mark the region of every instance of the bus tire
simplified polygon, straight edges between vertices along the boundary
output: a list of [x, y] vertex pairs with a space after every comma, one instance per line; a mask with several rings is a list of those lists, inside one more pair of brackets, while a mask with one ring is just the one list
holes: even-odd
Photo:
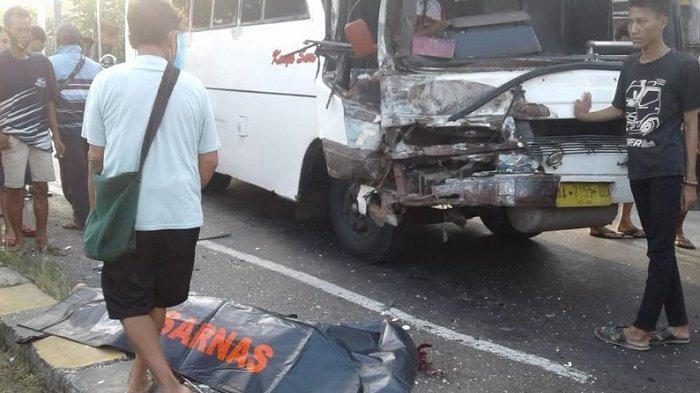
[[540, 235], [543, 232], [531, 233], [524, 233], [519, 231], [513, 227], [508, 217], [506, 209], [495, 209], [483, 214], [479, 216], [481, 220], [491, 233], [498, 237], [526, 240]]
[[361, 215], [357, 206], [357, 197], [359, 189], [359, 185], [353, 181], [332, 179], [330, 193], [330, 216], [335, 234], [342, 247], [353, 255], [371, 264], [382, 263], [397, 258], [401, 253], [405, 244], [406, 236], [405, 228], [387, 225], [381, 226], [377, 225], [369, 215]]

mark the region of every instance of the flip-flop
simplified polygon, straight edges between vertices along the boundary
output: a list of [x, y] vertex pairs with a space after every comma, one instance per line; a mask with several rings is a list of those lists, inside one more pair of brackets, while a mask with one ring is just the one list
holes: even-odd
[[618, 326], [614, 327], [602, 327], [595, 330], [594, 335], [597, 338], [609, 344], [637, 351], [648, 351], [652, 348], [650, 344], [642, 345], [634, 343], [628, 341], [624, 334], [624, 329], [627, 326]]
[[696, 249], [696, 246], [688, 239], [684, 237], [677, 236], [675, 242], [675, 246], [683, 249], [694, 250]]
[[36, 231], [35, 229], [31, 229], [27, 227], [22, 227], [21, 232], [22, 230], [22, 236], [24, 237], [31, 238], [35, 237], [36, 233]]
[[591, 236], [597, 238], [612, 240], [616, 240], [625, 239], [625, 235], [616, 232], [611, 230], [606, 230], [604, 231], [590, 231], [589, 234]]
[[645, 231], [644, 231], [640, 229], [632, 229], [634, 230], [622, 231], [619, 233], [623, 235], [631, 236], [636, 239], [640, 239], [645, 238], [647, 237]]
[[673, 344], [684, 345], [690, 343], [690, 338], [682, 338], [674, 336], [667, 328], [662, 330], [651, 334], [652, 337], [650, 341], [650, 345], [655, 346]]

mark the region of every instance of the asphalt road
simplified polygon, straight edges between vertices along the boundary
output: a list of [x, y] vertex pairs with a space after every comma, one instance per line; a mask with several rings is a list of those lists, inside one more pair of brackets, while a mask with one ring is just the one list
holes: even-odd
[[[334, 240], [330, 226], [326, 221], [297, 222], [293, 218], [293, 205], [255, 187], [236, 183], [223, 195], [205, 197], [206, 222], [202, 236], [231, 235], [199, 246], [192, 292], [224, 298], [313, 321], [352, 322], [376, 320], [383, 316], [361, 305], [366, 297], [403, 312], [416, 342], [434, 344], [430, 359], [441, 374], [419, 376], [414, 392], [700, 392], [700, 345], [657, 348], [645, 354], [610, 347], [592, 338], [595, 326], [632, 322], [641, 296], [646, 275], [645, 242], [641, 240], [610, 241], [591, 238], [583, 230], [548, 233], [527, 242], [508, 243], [491, 236], [478, 220], [469, 223], [466, 229], [449, 226], [449, 241], [443, 245], [440, 226], [413, 229], [407, 250], [400, 259], [385, 265], [369, 266], [340, 251]], [[99, 286], [99, 265], [80, 256], [79, 233], [63, 231], [60, 226], [70, 215], [67, 203], [58, 194], [51, 199], [50, 231], [56, 245], [66, 249], [59, 262], [68, 280]], [[691, 323], [696, 338], [700, 324], [700, 252], [679, 251], [679, 261]], [[700, 213], [693, 212], [686, 225], [689, 236], [700, 244]], [[348, 290], [339, 295], [332, 288]], [[299, 279], [314, 276], [309, 283]], [[482, 339], [497, 345], [483, 345]]]

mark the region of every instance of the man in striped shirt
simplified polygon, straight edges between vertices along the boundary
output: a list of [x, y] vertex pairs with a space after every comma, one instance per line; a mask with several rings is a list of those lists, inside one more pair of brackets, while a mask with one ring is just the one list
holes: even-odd
[[32, 21], [31, 15], [25, 8], [13, 7], [6, 11], [3, 20], [6, 32], [11, 40], [10, 49], [0, 53], [0, 148], [2, 152], [4, 183], [6, 190], [6, 211], [14, 233], [14, 239], [9, 240], [10, 245], [20, 246], [24, 244], [21, 228], [25, 181], [27, 165], [31, 170], [36, 221], [36, 242], [41, 251], [48, 248], [47, 230], [48, 210], [48, 182], [55, 180], [52, 157], [52, 136], [59, 156], [63, 155], [63, 147], [58, 130], [55, 117], [55, 106], [57, 91], [57, 86], [51, 63], [43, 55], [29, 52]]
[[83, 230], [90, 209], [87, 185], [88, 179], [87, 142], [81, 135], [85, 105], [89, 89], [93, 80], [101, 69], [98, 63], [83, 55], [80, 45], [82, 37], [80, 31], [73, 24], [67, 23], [59, 26], [56, 32], [57, 43], [58, 47], [54, 55], [49, 58], [53, 66], [59, 89], [59, 99], [57, 105], [57, 119], [61, 137], [65, 147], [65, 154], [59, 161], [62, 188], [65, 196], [73, 208], [73, 219], [62, 226], [66, 229]]

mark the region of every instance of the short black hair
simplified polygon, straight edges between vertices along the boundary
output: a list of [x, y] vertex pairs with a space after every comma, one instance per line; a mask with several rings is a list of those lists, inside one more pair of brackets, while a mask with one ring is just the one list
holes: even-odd
[[667, 16], [670, 14], [671, 0], [630, 0], [628, 4], [629, 8], [635, 7], [640, 8], [648, 8], [660, 15]]
[[56, 41], [59, 46], [64, 45], [81, 45], [82, 35], [79, 29], [71, 23], [65, 22], [60, 25], [56, 30]]
[[3, 22], [5, 27], [9, 29], [12, 23], [13, 18], [19, 17], [22, 18], [32, 18], [31, 13], [27, 9], [20, 6], [15, 6], [8, 9], [5, 13], [3, 17]]
[[132, 43], [138, 45], [158, 45], [164, 42], [167, 38], [168, 33], [178, 30], [180, 25], [180, 15], [176, 10], [168, 1], [162, 0], [137, 0], [131, 2], [128, 9], [127, 17]]
[[37, 25], [33, 25], [31, 28], [31, 38], [32, 40], [36, 40], [47, 41], [47, 38], [46, 33], [43, 28]]

